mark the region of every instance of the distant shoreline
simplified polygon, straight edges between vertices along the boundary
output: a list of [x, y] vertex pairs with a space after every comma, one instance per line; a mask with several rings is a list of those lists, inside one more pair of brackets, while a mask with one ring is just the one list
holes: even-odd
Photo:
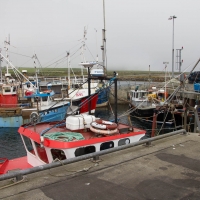
[[[143, 71], [125, 70], [121, 71], [117, 70], [116, 71], [118, 74], [118, 80], [125, 81], [144, 81], [146, 82], [150, 80], [152, 82], [164, 82], [165, 80], [165, 73], [162, 71]], [[67, 78], [68, 76], [68, 69], [66, 68], [44, 68], [40, 69], [38, 76], [42, 77], [46, 77], [63, 78]], [[21, 71], [23, 70], [27, 70], [27, 75], [30, 76], [34, 76], [35, 74], [35, 69], [33, 68], [21, 67], [17, 70]], [[73, 74], [77, 75], [76, 76], [76, 78], [81, 77], [81, 73], [82, 74], [79, 68], [72, 68], [73, 72], [74, 73], [70, 72], [70, 77], [73, 78], [74, 78]], [[116, 70], [108, 70], [107, 73], [107, 77], [113, 77], [113, 72]], [[86, 79], [87, 75], [87, 71], [85, 70], [84, 70], [84, 76]], [[169, 72], [167, 75], [167, 76], [168, 81], [171, 77], [169, 77]], [[175, 76], [179, 74], [180, 73], [175, 72]], [[5, 68], [1, 71], [5, 72]], [[14, 76], [14, 74], [10, 73]]]
[[126, 77], [118, 77], [118, 80], [125, 81], [144, 81], [146, 82], [150, 80], [152, 82], [163, 82], [165, 81], [165, 77], [159, 76], [151, 76], [149, 79], [149, 76], [146, 76], [142, 75], [144, 76], [140, 76]]

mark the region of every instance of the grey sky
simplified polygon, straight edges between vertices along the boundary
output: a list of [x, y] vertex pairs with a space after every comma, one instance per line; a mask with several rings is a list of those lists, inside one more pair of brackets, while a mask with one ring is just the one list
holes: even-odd
[[[183, 65], [182, 68], [192, 67], [200, 56], [200, 25], [199, 27], [200, 14], [199, 10], [200, 6], [200, 0], [105, 0], [107, 49], [108, 67], [109, 70], [125, 69], [130, 70], [149, 70], [149, 64], [152, 70], [162, 71], [164, 67], [163, 61], [167, 61], [170, 63], [167, 69], [171, 72], [172, 54], [172, 33], [173, 21], [167, 19], [173, 15], [177, 16], [174, 26], [174, 38], [175, 60], [176, 63], [176, 49], [184, 48], [182, 52]], [[36, 53], [43, 67], [47, 66], [56, 60], [65, 56], [67, 51], [74, 52], [80, 47], [80, 40], [83, 36], [83, 32], [84, 26], [87, 26], [86, 55], [86, 60], [95, 60], [98, 48], [99, 61], [101, 58], [101, 52], [100, 47], [102, 43], [102, 36], [101, 31], [103, 27], [103, 0], [0, 0], [0, 48], [4, 49], [4, 40], [10, 33], [11, 43], [10, 51], [20, 54], [31, 56]], [[29, 58], [10, 53], [10, 58], [14, 65], [33, 67], [32, 61], [28, 62]], [[76, 67], [81, 60], [80, 53], [78, 53], [70, 59], [72, 59], [72, 66]], [[66, 62], [62, 62], [58, 67], [66, 67]], [[55, 68], [55, 64], [50, 66]]]

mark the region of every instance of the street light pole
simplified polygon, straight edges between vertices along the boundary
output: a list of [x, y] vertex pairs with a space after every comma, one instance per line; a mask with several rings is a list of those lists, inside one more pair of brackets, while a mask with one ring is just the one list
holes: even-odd
[[172, 78], [174, 78], [174, 19], [178, 18], [174, 15], [175, 16], [170, 16], [169, 20], [173, 19], [173, 28], [172, 41]]

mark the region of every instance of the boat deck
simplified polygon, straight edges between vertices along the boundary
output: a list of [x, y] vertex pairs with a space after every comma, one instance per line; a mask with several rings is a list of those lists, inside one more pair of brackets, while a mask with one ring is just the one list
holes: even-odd
[[[24, 157], [18, 158], [10, 160], [4, 160], [4, 163], [2, 158], [1, 160], [0, 158], [0, 161], [2, 161], [0, 164], [0, 175], [5, 173], [6, 172], [11, 173], [12, 171], [21, 170], [29, 168], [32, 168], [32, 166], [27, 163], [27, 158], [26, 156]], [[16, 167], [17, 165], [17, 169]]]
[[[96, 133], [90, 130], [90, 128], [81, 129], [77, 130], [71, 130], [67, 129], [65, 125], [63, 124], [59, 126], [56, 122], [52, 122], [54, 123], [40, 123], [36, 125], [38, 126], [25, 126], [25, 125], [19, 128], [18, 132], [21, 134], [33, 139], [35, 141], [39, 143], [41, 142], [41, 136], [44, 136], [44, 145], [49, 147], [56, 148], [71, 148], [86, 145], [94, 144], [99, 142], [103, 142], [108, 140], [112, 140], [133, 136], [141, 135], [141, 138], [146, 132], [147, 131], [127, 126], [129, 125], [119, 123], [117, 127], [117, 132], [113, 134], [109, 134], [109, 130], [108, 129], [108, 134], [102, 134]], [[75, 137], [72, 141], [67, 141], [67, 134], [71, 134], [72, 133], [77, 133], [83, 136], [83, 139], [79, 139]], [[59, 138], [54, 139], [54, 137], [49, 135], [53, 133], [59, 135], [60, 132], [61, 137]], [[50, 137], [50, 139], [45, 137], [45, 136]]]

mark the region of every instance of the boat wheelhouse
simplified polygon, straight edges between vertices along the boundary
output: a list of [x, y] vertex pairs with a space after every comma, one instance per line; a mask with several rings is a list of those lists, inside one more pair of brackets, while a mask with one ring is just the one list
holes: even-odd
[[131, 110], [132, 108], [131, 115], [132, 116], [137, 117], [139, 120], [148, 122], [152, 123], [153, 119], [153, 115], [156, 114], [157, 119], [156, 120], [157, 124], [163, 124], [163, 121], [165, 121], [165, 125], [166, 124], [170, 126], [173, 124], [172, 117], [171, 113], [169, 112], [167, 106], [163, 104], [168, 96], [167, 92], [163, 89], [155, 89], [157, 88], [153, 86], [151, 90], [138, 90], [138, 88], [135, 89], [128, 92], [128, 98], [130, 101], [129, 106]]

